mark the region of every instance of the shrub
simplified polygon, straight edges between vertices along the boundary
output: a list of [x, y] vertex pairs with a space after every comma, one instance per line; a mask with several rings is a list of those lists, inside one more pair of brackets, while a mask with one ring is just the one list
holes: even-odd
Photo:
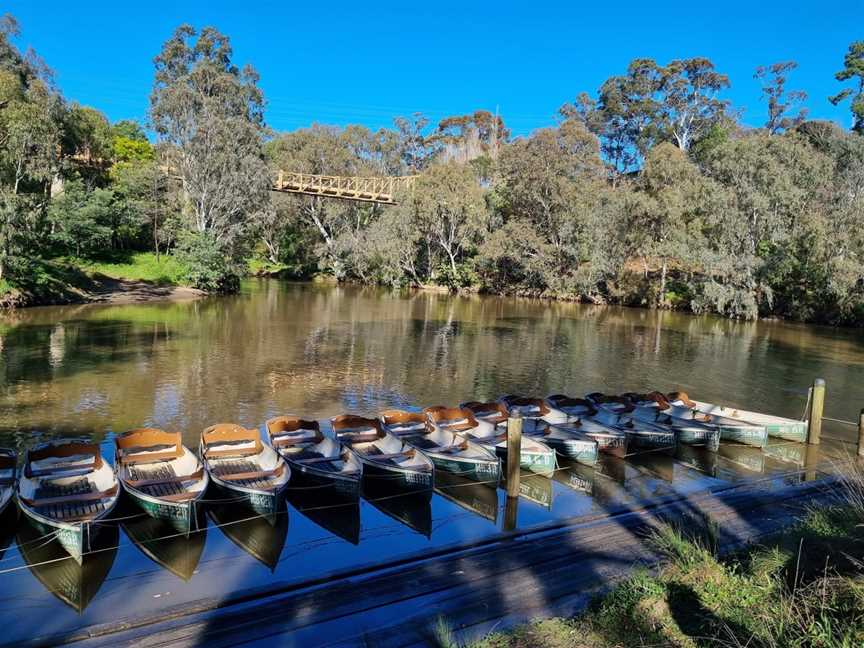
[[236, 292], [239, 288], [239, 280], [240, 274], [238, 269], [222, 250], [218, 242], [210, 233], [194, 232], [188, 232], [181, 237], [177, 249], [177, 258], [186, 269], [184, 280], [195, 287], [208, 292], [221, 293], [227, 293]]

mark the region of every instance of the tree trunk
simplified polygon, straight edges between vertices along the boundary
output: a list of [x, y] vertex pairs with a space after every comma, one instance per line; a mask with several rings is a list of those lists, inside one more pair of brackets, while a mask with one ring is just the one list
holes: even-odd
[[660, 288], [657, 300], [657, 308], [661, 308], [665, 307], [666, 301], [665, 297], [667, 277], [667, 258], [663, 256], [662, 262]]

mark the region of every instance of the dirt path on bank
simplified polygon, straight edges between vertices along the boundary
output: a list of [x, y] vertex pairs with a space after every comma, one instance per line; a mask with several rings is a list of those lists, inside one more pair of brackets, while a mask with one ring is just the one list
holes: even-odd
[[163, 286], [142, 281], [115, 279], [102, 276], [93, 278], [93, 285], [83, 296], [85, 301], [91, 303], [99, 303], [120, 305], [162, 300], [173, 301], [183, 301], [202, 297], [208, 294], [203, 291], [189, 287]]

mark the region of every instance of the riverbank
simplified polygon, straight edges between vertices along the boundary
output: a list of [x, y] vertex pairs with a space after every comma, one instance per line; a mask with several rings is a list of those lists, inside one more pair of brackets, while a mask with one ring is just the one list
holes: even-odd
[[582, 648], [610, 648], [664, 646], [687, 648], [699, 646], [864, 646], [864, 566], [860, 561], [864, 556], [861, 503], [842, 502], [808, 510], [780, 533], [744, 551], [724, 556], [718, 541], [719, 529], [697, 523], [664, 525], [650, 534], [648, 541], [664, 558], [659, 569], [637, 569], [635, 574], [589, 605], [586, 611], [573, 618], [559, 617], [539, 619], [506, 632], [495, 633], [468, 645], [453, 641], [453, 631], [443, 620], [437, 629], [443, 645], [477, 648], [551, 648], [575, 646]]
[[108, 261], [97, 261], [67, 258], [33, 261], [29, 272], [15, 283], [4, 281], [0, 286], [0, 308], [8, 308], [85, 303], [127, 304], [161, 300], [179, 301], [202, 297], [208, 293], [182, 284], [184, 269], [174, 257], [149, 253], [134, 253]]

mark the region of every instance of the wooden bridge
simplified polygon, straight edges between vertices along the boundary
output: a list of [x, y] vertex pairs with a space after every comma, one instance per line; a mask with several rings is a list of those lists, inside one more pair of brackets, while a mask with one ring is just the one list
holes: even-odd
[[368, 177], [354, 177], [321, 175], [286, 172], [280, 170], [272, 190], [282, 192], [344, 199], [348, 200], [386, 204], [396, 204], [395, 197], [397, 190], [412, 190], [416, 176]]

